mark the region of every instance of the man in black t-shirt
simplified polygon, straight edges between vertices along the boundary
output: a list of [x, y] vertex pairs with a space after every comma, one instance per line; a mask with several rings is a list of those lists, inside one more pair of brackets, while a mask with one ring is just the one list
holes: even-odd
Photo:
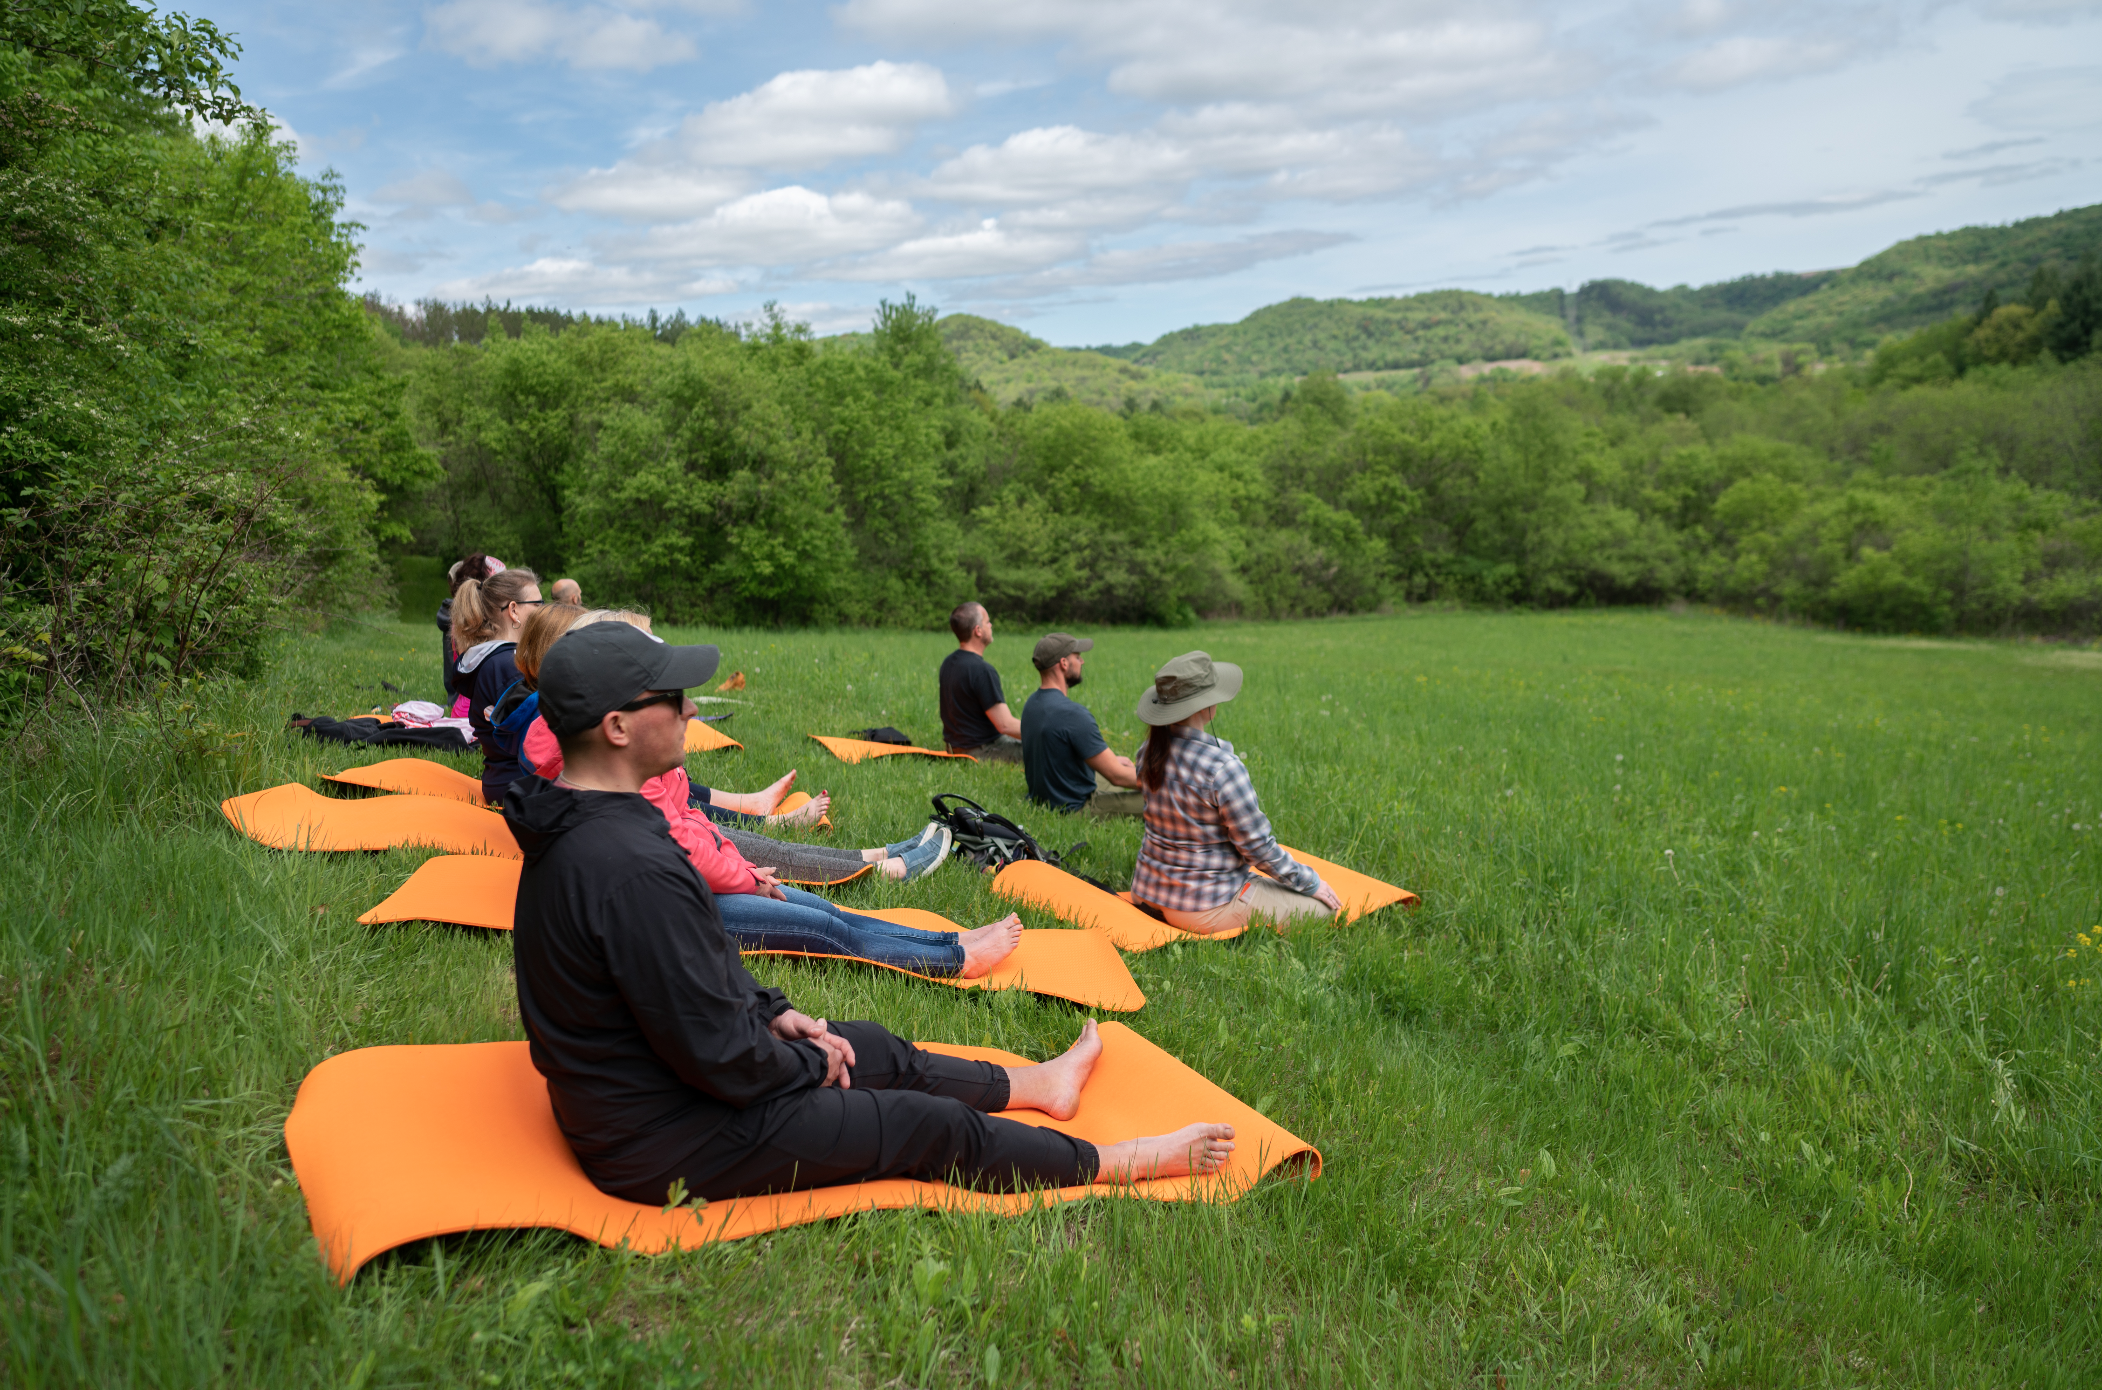
[[1021, 762], [1020, 725], [1006, 703], [999, 673], [982, 655], [993, 638], [993, 625], [983, 605], [968, 601], [954, 609], [948, 622], [960, 645], [939, 667], [938, 683], [944, 739], [949, 752], [970, 754], [981, 761]]
[[1068, 698], [1070, 690], [1082, 683], [1083, 653], [1092, 649], [1092, 640], [1054, 632], [1038, 640], [1031, 658], [1040, 675], [1040, 688], [1026, 701], [1021, 720], [1022, 757], [1029, 798], [1065, 811], [1083, 811], [1098, 817], [1144, 815], [1145, 801], [1133, 762], [1109, 749], [1090, 710]]

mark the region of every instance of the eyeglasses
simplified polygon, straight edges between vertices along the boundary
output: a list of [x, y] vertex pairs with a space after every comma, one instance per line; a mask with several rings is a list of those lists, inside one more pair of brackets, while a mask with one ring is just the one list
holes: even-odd
[[511, 604], [519, 606], [539, 606], [549, 601], [544, 598], [542, 599], [527, 600], [519, 599], [510, 601]]
[[640, 699], [618, 707], [619, 712], [637, 712], [660, 703], [683, 704], [685, 697], [683, 690], [673, 691], [650, 692]]

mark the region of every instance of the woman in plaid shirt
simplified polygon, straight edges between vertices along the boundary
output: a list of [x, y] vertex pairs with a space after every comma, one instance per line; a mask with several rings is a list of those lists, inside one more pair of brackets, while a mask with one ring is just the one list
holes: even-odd
[[1338, 895], [1314, 872], [1279, 847], [1245, 768], [1230, 745], [1206, 731], [1219, 705], [1237, 696], [1242, 683], [1242, 669], [1197, 650], [1164, 664], [1137, 707], [1137, 717], [1152, 727], [1137, 767], [1146, 798], [1145, 829], [1130, 892], [1135, 901], [1155, 908], [1170, 925], [1201, 935], [1243, 929], [1258, 917], [1279, 925], [1299, 917], [1331, 918], [1342, 909]]

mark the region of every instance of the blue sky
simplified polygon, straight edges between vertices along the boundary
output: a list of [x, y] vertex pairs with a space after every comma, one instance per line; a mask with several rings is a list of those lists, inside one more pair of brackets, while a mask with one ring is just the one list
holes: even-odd
[[1618, 276], [1660, 285], [1850, 264], [1905, 236], [2102, 202], [2102, 0], [1991, 0], [1946, 4], [1701, 0], [1542, 4], [1521, 0], [1412, 0], [1335, 5], [1309, 0], [853, 0], [831, 5], [712, 0], [223, 1], [198, 10], [239, 35], [243, 92], [279, 119], [309, 173], [335, 169], [364, 232], [363, 286], [396, 298], [502, 298], [604, 312], [659, 310], [740, 319], [772, 300], [825, 333], [864, 326], [877, 300], [902, 296], [1008, 320], [1061, 345], [1147, 340], [1191, 323], [1227, 321], [1292, 295], [1359, 297], [1454, 285], [1499, 293]]

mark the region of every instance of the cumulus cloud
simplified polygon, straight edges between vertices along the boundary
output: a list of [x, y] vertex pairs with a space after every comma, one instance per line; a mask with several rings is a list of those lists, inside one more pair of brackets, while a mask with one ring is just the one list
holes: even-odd
[[433, 288], [438, 298], [465, 300], [492, 298], [594, 306], [629, 307], [728, 292], [738, 287], [736, 280], [719, 277], [696, 278], [620, 265], [603, 265], [579, 258], [543, 257], [526, 265], [448, 281]]
[[1133, 0], [1113, 7], [1086, 0], [1041, 0], [1024, 6], [975, 0], [849, 0], [838, 13], [845, 24], [886, 39], [1052, 41], [1109, 64], [1108, 85], [1119, 93], [1179, 104], [1316, 96], [1358, 101], [1372, 107], [1426, 113], [1464, 108], [1514, 94], [1539, 95], [1585, 65], [1575, 46], [1553, 44], [1552, 6], [1526, 0], [1374, 0], [1342, 11], [1279, 0]]
[[995, 219], [987, 219], [976, 228], [911, 239], [835, 273], [841, 278], [860, 280], [934, 280], [977, 277], [1028, 271], [1082, 254], [1086, 241], [1073, 235], [1039, 231], [1015, 231], [1000, 227]]
[[645, 223], [702, 216], [751, 191], [753, 167], [815, 169], [838, 160], [893, 153], [909, 142], [921, 124], [950, 113], [956, 105], [941, 71], [925, 64], [878, 62], [844, 70], [783, 72], [753, 90], [708, 106], [684, 120], [672, 135], [646, 142], [634, 155], [607, 168], [595, 169], [549, 192], [549, 201], [566, 210], [597, 212]]
[[543, 0], [450, 0], [425, 12], [425, 35], [430, 45], [480, 66], [554, 59], [583, 70], [605, 69], [641, 72], [692, 58], [698, 51], [690, 39], [667, 30], [655, 20], [601, 4], [575, 10]]
[[750, 92], [710, 105], [684, 122], [676, 139], [699, 164], [812, 169], [839, 159], [892, 153], [903, 147], [920, 124], [951, 114], [955, 106], [942, 73], [928, 64], [881, 61], [850, 69], [783, 72]]
[[650, 230], [633, 249], [650, 259], [696, 266], [776, 266], [823, 261], [898, 244], [919, 229], [921, 218], [908, 203], [852, 192], [825, 195], [796, 184], [747, 195], [717, 209], [705, 217]]
[[1031, 298], [1068, 290], [1219, 277], [1268, 261], [1310, 254], [1357, 240], [1353, 235], [1309, 230], [1285, 230], [1224, 241], [1193, 241], [1106, 251], [1077, 264], [1055, 266], [1024, 278], [974, 288], [973, 293], [996, 298]]

